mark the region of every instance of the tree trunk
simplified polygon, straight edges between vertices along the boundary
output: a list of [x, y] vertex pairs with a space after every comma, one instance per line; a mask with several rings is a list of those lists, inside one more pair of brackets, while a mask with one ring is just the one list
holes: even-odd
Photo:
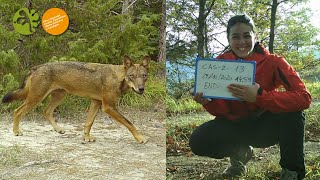
[[205, 22], [205, 28], [204, 33], [205, 31], [204, 35], [204, 39], [205, 53], [207, 55], [209, 55], [210, 52], [209, 51], [208, 45], [209, 43], [208, 33], [208, 29], [207, 22]]
[[166, 58], [166, 0], [163, 0], [162, 3], [162, 15], [160, 31], [160, 32], [159, 49], [158, 62], [165, 62]]
[[199, 10], [198, 23], [197, 38], [198, 44], [197, 49], [198, 57], [204, 57], [204, 39], [205, 21], [206, 20], [205, 13], [205, 8], [206, 0], [199, 0]]
[[123, 15], [127, 15], [126, 21], [120, 26], [120, 30], [123, 31], [126, 25], [130, 23], [131, 23], [132, 18], [131, 18], [133, 15], [133, 4], [137, 1], [135, 0], [124, 0], [123, 2], [122, 9], [122, 13]]
[[278, 4], [277, 0], [273, 0], [273, 2], [271, 10], [271, 21], [270, 30], [269, 39], [270, 37], [269, 42], [269, 49], [270, 53], [274, 54], [274, 47], [275, 29], [276, 14], [277, 8], [279, 4]]
[[133, 3], [135, 3], [135, 1], [133, 0], [125, 0], [123, 1], [122, 10], [122, 14], [126, 14], [131, 15], [133, 14]]

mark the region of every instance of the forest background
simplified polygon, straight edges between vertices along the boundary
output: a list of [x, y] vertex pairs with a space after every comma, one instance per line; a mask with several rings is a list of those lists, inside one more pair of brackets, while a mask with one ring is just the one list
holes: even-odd
[[[151, 65], [151, 69], [146, 93], [143, 98], [131, 93], [121, 99], [120, 104], [148, 107], [153, 103], [164, 102], [165, 93], [164, 64], [165, 58], [165, 28], [164, 1], [155, 0], [147, 1], [119, 1], [115, 0], [103, 1], [59, 1], [21, 0], [17, 1], [1, 0], [0, 3], [1, 14], [0, 19], [0, 95], [1, 97], [6, 93], [19, 87], [24, 77], [32, 66], [54, 61], [73, 61], [90, 62], [110, 64], [122, 64], [123, 56], [127, 55], [133, 59], [135, 63], [139, 63], [144, 56], [150, 56], [152, 60]], [[14, 30], [13, 25], [13, 16], [21, 7], [26, 7], [29, 9], [35, 9], [41, 18], [45, 11], [53, 7], [57, 7], [66, 11], [69, 17], [69, 26], [66, 32], [61, 35], [55, 36], [49, 34], [39, 25], [34, 33], [28, 36], [21, 35]], [[63, 111], [68, 107], [75, 108], [82, 109], [88, 105], [89, 101], [82, 98], [67, 97], [66, 101], [58, 110]], [[0, 111], [11, 110], [18, 105], [14, 103], [6, 105], [2, 104]], [[40, 109], [44, 104], [40, 104]]]
[[[320, 22], [313, 17], [320, 17], [320, 12], [315, 9], [316, 1], [312, 2], [308, 0], [193, 0], [189, 1], [181, 0], [167, 0], [167, 52], [166, 73], [167, 93], [166, 99], [167, 121], [167, 179], [187, 178], [205, 179], [212, 174], [215, 179], [219, 179], [219, 175], [228, 164], [227, 160], [202, 159], [192, 154], [188, 145], [188, 139], [194, 128], [206, 121], [215, 118], [205, 112], [202, 106], [193, 101], [189, 91], [193, 86], [195, 61], [196, 57], [217, 57], [228, 45], [226, 34], [226, 24], [229, 18], [237, 14], [245, 13], [252, 17], [255, 23], [258, 39], [271, 53], [275, 53], [285, 58], [299, 74], [305, 83], [312, 96], [313, 100], [311, 107], [307, 110], [306, 135], [306, 142], [319, 142], [320, 137], [320, 113], [319, 108], [320, 86], [320, 50]], [[273, 179], [279, 175], [278, 157], [276, 152], [268, 149], [257, 150], [257, 156], [247, 175], [242, 179]], [[320, 175], [320, 156], [318, 150], [313, 149], [307, 159], [308, 179], [317, 179]], [[266, 152], [262, 156], [261, 151]], [[273, 157], [268, 159], [263, 157]], [[275, 147], [270, 149], [279, 149]]]
[[[148, 56], [152, 58], [144, 94], [138, 95], [132, 92], [121, 97], [117, 107], [120, 113], [129, 119], [148, 140], [147, 144], [137, 144], [131, 134], [126, 128], [110, 118], [104, 113], [99, 110], [92, 129], [92, 134], [98, 139], [94, 143], [82, 143], [83, 128], [90, 99], [67, 95], [61, 105], [54, 111], [54, 116], [59, 124], [66, 128], [66, 134], [60, 134], [53, 132], [51, 127], [41, 115], [48, 102], [49, 97], [41, 103], [24, 117], [21, 123], [21, 128], [25, 135], [17, 137], [12, 134], [12, 120], [13, 110], [21, 105], [21, 101], [8, 104], [0, 103], [0, 175], [1, 179], [124, 179], [129, 177], [139, 179], [165, 179], [165, 97], [166, 93], [165, 76], [165, 1], [159, 0], [149, 0], [145, 1], [137, 0], [52, 0], [48, 1], [38, 0], [0, 0], [0, 98], [10, 91], [17, 89], [21, 84], [31, 67], [48, 62], [59, 61], [76, 61], [109, 64], [123, 64], [123, 56], [127, 55], [137, 64], [143, 57]], [[54, 7], [63, 9], [69, 17], [69, 27], [63, 34], [55, 36], [47, 33], [40, 24], [31, 35], [25, 36], [16, 32], [13, 26], [13, 16], [21, 8], [34, 9], [42, 17], [45, 11]], [[29, 23], [30, 19], [26, 18], [22, 20]]]

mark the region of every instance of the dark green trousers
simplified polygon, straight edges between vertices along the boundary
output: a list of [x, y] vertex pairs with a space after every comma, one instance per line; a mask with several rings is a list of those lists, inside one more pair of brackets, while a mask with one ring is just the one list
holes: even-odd
[[278, 113], [265, 112], [258, 116], [243, 118], [233, 121], [218, 117], [201, 125], [195, 129], [190, 138], [189, 144], [194, 154], [201, 156], [206, 156], [214, 158], [220, 158], [229, 157], [236, 153], [239, 148], [249, 146], [260, 148], [268, 147], [272, 145], [279, 144], [280, 146], [280, 157], [281, 155], [280, 163], [281, 167], [292, 171], [296, 171], [299, 175], [298, 179], [303, 179], [305, 176], [304, 151], [304, 132], [305, 116], [303, 112], [299, 111], [300, 112]]

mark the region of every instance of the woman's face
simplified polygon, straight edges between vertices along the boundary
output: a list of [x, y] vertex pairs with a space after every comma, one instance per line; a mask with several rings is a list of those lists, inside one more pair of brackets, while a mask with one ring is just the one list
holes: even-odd
[[252, 52], [254, 47], [255, 41], [255, 35], [252, 29], [249, 25], [242, 23], [238, 23], [233, 26], [230, 29], [228, 40], [230, 46], [233, 52], [240, 58], [244, 58], [250, 55], [251, 55]]

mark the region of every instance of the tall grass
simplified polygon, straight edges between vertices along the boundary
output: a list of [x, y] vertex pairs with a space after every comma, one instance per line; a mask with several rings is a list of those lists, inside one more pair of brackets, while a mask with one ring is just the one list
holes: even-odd
[[310, 108], [306, 110], [305, 109], [306, 119], [306, 129], [311, 129], [315, 130], [316, 129], [320, 131], [320, 103], [315, 102], [313, 103], [312, 103]]
[[163, 79], [158, 79], [154, 77], [150, 77], [146, 83], [145, 91], [143, 95], [139, 95], [133, 91], [128, 93], [121, 97], [118, 104], [121, 106], [129, 106], [135, 108], [145, 109], [152, 108], [154, 104], [158, 103], [163, 104], [165, 100], [166, 93], [165, 84], [165, 80]]
[[180, 114], [191, 113], [196, 112], [203, 111], [202, 105], [201, 105], [193, 100], [191, 97], [191, 96], [184, 97], [178, 100], [177, 100], [170, 96], [167, 96], [166, 99], [166, 109], [167, 115], [175, 115]]

